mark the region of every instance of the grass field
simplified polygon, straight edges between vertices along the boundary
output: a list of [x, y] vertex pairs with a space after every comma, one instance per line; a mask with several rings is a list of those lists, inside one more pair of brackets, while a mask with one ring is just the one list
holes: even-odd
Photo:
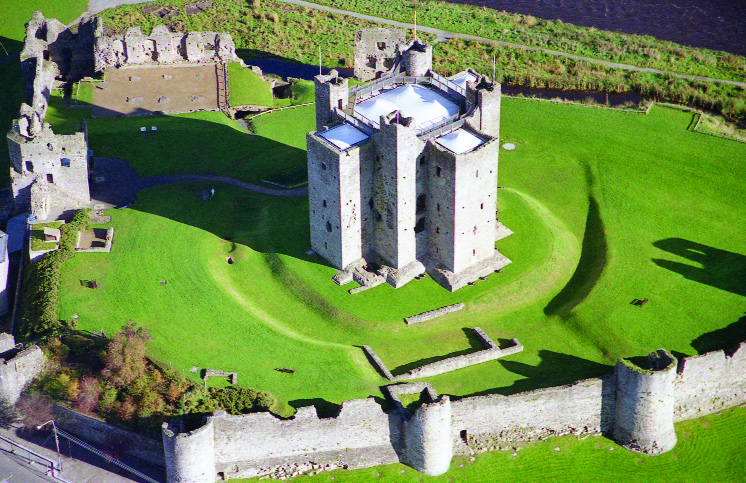
[[[112, 331], [129, 319], [152, 329], [154, 354], [186, 370], [193, 365], [239, 371], [241, 383], [274, 393], [295, 405], [316, 397], [332, 403], [376, 393], [383, 381], [371, 368], [358, 346], [369, 343], [396, 374], [422, 363], [480, 347], [467, 328], [480, 326], [494, 339], [518, 338], [527, 349], [517, 356], [429, 379], [439, 392], [461, 396], [488, 392], [511, 393], [607, 373], [618, 357], [643, 355], [662, 346], [680, 354], [697, 354], [746, 338], [740, 319], [746, 309], [744, 279], [746, 244], [740, 234], [740, 221], [746, 214], [744, 185], [746, 145], [688, 131], [692, 113], [654, 107], [648, 116], [506, 98], [503, 103], [503, 140], [517, 143], [518, 150], [502, 153], [499, 197], [500, 219], [516, 233], [498, 245], [513, 262], [498, 276], [451, 294], [427, 279], [396, 290], [386, 285], [354, 296], [329, 281], [335, 270], [309, 255], [307, 204], [304, 198], [273, 198], [219, 185], [214, 200], [204, 202], [194, 194], [213, 185], [178, 185], [152, 189], [140, 194], [137, 209], [113, 212], [118, 237], [111, 255], [79, 254], [64, 269], [60, 317], [79, 314], [83, 329]], [[265, 136], [274, 131], [275, 142], [302, 148], [303, 133], [286, 128], [306, 115], [295, 109], [260, 117]], [[408, 328], [401, 318], [454, 302], [467, 302], [467, 309], [431, 324]], [[77, 279], [101, 280], [94, 297]], [[713, 334], [731, 325], [731, 341]], [[629, 304], [635, 298], [650, 298], [644, 309]], [[293, 376], [272, 370], [279, 367], [297, 369]], [[190, 340], [189, 348], [172, 342]], [[226, 264], [229, 253], [238, 263]]]
[[[653, 457], [633, 453], [602, 437], [590, 437], [580, 440], [574, 437], [562, 437], [532, 444], [520, 450], [514, 457], [511, 451], [500, 451], [478, 454], [473, 462], [467, 458], [454, 458], [447, 474], [437, 477], [429, 477], [400, 464], [357, 470], [342, 470], [294, 479], [301, 483], [328, 482], [342, 483], [375, 482], [449, 483], [504, 482], [516, 483], [546, 481], [560, 483], [643, 483], [658, 482], [701, 483], [744, 482], [744, 462], [746, 458], [746, 408], [737, 408], [719, 414], [676, 424], [678, 443], [672, 451]], [[237, 479], [235, 483], [247, 483], [258, 479]]]
[[274, 101], [270, 85], [262, 80], [259, 76], [250, 69], [242, 67], [240, 63], [236, 62], [230, 62], [228, 66], [230, 106], [240, 106], [250, 104], [264, 106], [274, 106]]

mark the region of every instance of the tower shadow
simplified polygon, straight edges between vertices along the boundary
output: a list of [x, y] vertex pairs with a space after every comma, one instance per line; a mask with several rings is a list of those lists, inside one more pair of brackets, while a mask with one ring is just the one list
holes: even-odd
[[693, 263], [684, 263], [663, 259], [653, 259], [654, 263], [660, 267], [673, 271], [688, 279], [739, 295], [746, 296], [746, 256], [736, 253], [719, 249], [680, 238], [669, 238], [652, 243], [655, 247], [686, 259]]

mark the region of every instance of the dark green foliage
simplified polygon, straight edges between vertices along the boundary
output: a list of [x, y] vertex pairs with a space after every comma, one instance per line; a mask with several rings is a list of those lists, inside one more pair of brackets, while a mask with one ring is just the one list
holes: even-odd
[[237, 386], [231, 386], [220, 389], [216, 388], [211, 388], [207, 391], [202, 390], [195, 393], [192, 397], [190, 402], [186, 404], [186, 413], [209, 413], [218, 410], [224, 410], [233, 415], [245, 414], [253, 412], [269, 411], [277, 407], [278, 402], [276, 397], [269, 393], [256, 391], [245, 387]]
[[58, 309], [58, 292], [60, 280], [60, 270], [63, 263], [74, 256], [78, 231], [86, 228], [90, 218], [90, 209], [85, 209], [78, 212], [69, 223], [62, 226], [60, 244], [59, 249], [44, 256], [39, 262], [31, 264], [26, 267], [23, 279], [23, 289], [21, 297], [22, 314], [20, 333], [21, 338], [28, 339], [53, 336], [62, 332], [71, 327], [71, 322], [59, 320], [57, 315]]

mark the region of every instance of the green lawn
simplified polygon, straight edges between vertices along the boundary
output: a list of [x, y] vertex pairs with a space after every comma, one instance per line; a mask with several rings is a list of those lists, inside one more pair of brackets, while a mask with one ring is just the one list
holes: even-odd
[[236, 62], [228, 63], [229, 90], [230, 106], [240, 106], [250, 104], [264, 106], [274, 106], [274, 101], [270, 85], [264, 81], [255, 73], [249, 68], [242, 67], [240, 63]]
[[[201, 173], [224, 174], [240, 180], [260, 184], [264, 180], [290, 185], [305, 182], [307, 176], [305, 142], [294, 142], [290, 145], [263, 135], [251, 135], [221, 112], [198, 112], [185, 114], [140, 118], [120, 118], [90, 119], [89, 124], [89, 145], [97, 155], [123, 158], [128, 160], [140, 175], [147, 176], [180, 173]], [[312, 130], [314, 126], [314, 107], [310, 106], [290, 110], [293, 114], [281, 114], [288, 117], [290, 134], [279, 133], [280, 140], [287, 136], [295, 139], [304, 139], [305, 132]], [[145, 136], [139, 131], [142, 125], [159, 127], [155, 134], [150, 130]]]
[[[307, 201], [303, 198], [273, 198], [215, 184], [185, 184], [152, 189], [140, 194], [137, 209], [113, 212], [117, 238], [111, 255], [79, 254], [64, 267], [60, 315], [66, 318], [78, 313], [81, 328], [111, 331], [130, 319], [154, 331], [153, 353], [180, 368], [205, 367], [239, 371], [241, 383], [295, 401], [319, 398], [335, 403], [375, 393], [384, 381], [371, 368], [358, 346], [369, 343], [396, 374], [422, 362], [479, 346], [467, 328], [481, 326], [493, 339], [519, 338], [526, 350], [515, 356], [428, 379], [439, 392], [460, 396], [486, 392], [512, 393], [607, 373], [618, 357], [643, 355], [662, 346], [680, 354], [696, 354], [746, 339], [740, 319], [744, 313], [746, 244], [739, 230], [746, 211], [744, 186], [746, 145], [687, 131], [692, 114], [659, 107], [644, 115], [505, 98], [502, 115], [503, 140], [518, 144], [514, 152], [501, 151], [499, 203], [501, 220], [516, 233], [498, 244], [513, 263], [489, 279], [451, 294], [427, 278], [396, 290], [387, 285], [352, 296], [329, 280], [336, 270], [309, 255]], [[302, 149], [304, 130], [291, 128], [292, 109], [259, 117], [255, 127], [262, 136]], [[467, 309], [434, 322], [411, 327], [402, 323], [402, 317], [456, 302], [467, 302]], [[103, 280], [95, 295], [80, 286], [79, 278]], [[215, 186], [216, 197], [207, 203], [194, 194]], [[635, 298], [651, 299], [642, 309], [629, 303]], [[714, 332], [730, 326], [731, 337], [724, 340]], [[297, 369], [294, 376], [272, 370], [278, 367]], [[237, 263], [229, 265], [225, 260], [230, 250]]]
[[[56, 18], [64, 24], [70, 23], [82, 14], [87, 6], [87, 0], [28, 0], [20, 1], [2, 0], [3, 18], [0, 24], [0, 43], [6, 38], [23, 41], [24, 35], [24, 24], [28, 22], [35, 11], [41, 11], [46, 18]], [[5, 52], [0, 48], [0, 58], [4, 57]]]
[[32, 245], [32, 250], [48, 250], [57, 248], [58, 242], [48, 242], [46, 241], [43, 229], [46, 227], [59, 229], [62, 224], [61, 222], [51, 222], [47, 223], [35, 223], [31, 231]]
[[[569, 436], [530, 444], [513, 455], [513, 451], [498, 451], [478, 454], [472, 462], [469, 458], [457, 457], [453, 459], [450, 470], [444, 475], [437, 477], [428, 477], [406, 466], [399, 464], [356, 470], [340, 470], [294, 479], [300, 483], [329, 482], [341, 483], [376, 482], [402, 482], [465, 483], [488, 482], [532, 483], [542, 481], [576, 483], [643, 483], [658, 482], [701, 483], [744, 482], [744, 463], [746, 459], [746, 408], [736, 408], [722, 413], [676, 424], [678, 443], [672, 451], [653, 457], [631, 452], [602, 437], [588, 437], [582, 440]], [[234, 483], [246, 483], [258, 479], [236, 479]]]

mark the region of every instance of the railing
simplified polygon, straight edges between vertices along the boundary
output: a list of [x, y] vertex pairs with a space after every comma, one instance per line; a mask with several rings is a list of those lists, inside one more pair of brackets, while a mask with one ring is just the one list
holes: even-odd
[[466, 96], [466, 89], [461, 87], [450, 80], [439, 75], [433, 72], [432, 77], [433, 83], [437, 82], [437, 85], [445, 87], [445, 90], [449, 89], [452, 90], [461, 96]]
[[[28, 464], [36, 463], [42, 466], [50, 468], [54, 468], [59, 471], [58, 465], [55, 461], [40, 454], [18, 443], [13, 440], [0, 435], [0, 441], [4, 441], [10, 445], [10, 449], [7, 452], [25, 460], [28, 460]], [[27, 456], [23, 459], [23, 454], [17, 450], [22, 450], [22, 452], [26, 452]], [[5, 450], [0, 445], [0, 449]]]
[[71, 442], [101, 457], [106, 461], [112, 463], [133, 474], [150, 483], [162, 483], [121, 462], [117, 459], [103, 452], [62, 430], [57, 429], [59, 435], [67, 439]]
[[466, 120], [462, 118], [452, 123], [443, 125], [435, 129], [430, 131], [423, 135], [421, 135], [421, 140], [425, 141], [429, 139], [436, 138], [454, 131], [462, 127]]
[[349, 114], [340, 109], [335, 109], [337, 115], [345, 121], [350, 123], [356, 128], [364, 132], [365, 134], [370, 136], [372, 133], [372, 129], [376, 130], [380, 128], [380, 123], [369, 119], [365, 116], [359, 113], [355, 113], [353, 109], [353, 114]]

